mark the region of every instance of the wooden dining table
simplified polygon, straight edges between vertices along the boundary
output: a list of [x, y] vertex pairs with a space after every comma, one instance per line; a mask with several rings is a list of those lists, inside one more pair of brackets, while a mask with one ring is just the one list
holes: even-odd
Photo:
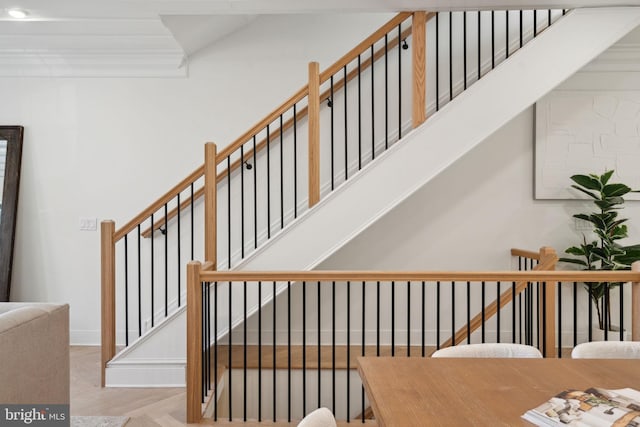
[[528, 410], [538, 406], [560, 392], [570, 389], [583, 390], [592, 387], [610, 389], [631, 388], [640, 389], [640, 360], [586, 359], [492, 359], [379, 357], [360, 357], [358, 370], [375, 417], [379, 426], [509, 426], [532, 425], [520, 417]]

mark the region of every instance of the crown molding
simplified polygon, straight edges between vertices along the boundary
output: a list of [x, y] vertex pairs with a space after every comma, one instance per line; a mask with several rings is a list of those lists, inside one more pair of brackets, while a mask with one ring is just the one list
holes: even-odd
[[0, 49], [0, 77], [150, 77], [183, 78], [188, 76], [188, 67], [184, 60], [184, 54], [181, 50], [115, 51], [106, 52], [97, 50], [77, 51], [56, 51]]

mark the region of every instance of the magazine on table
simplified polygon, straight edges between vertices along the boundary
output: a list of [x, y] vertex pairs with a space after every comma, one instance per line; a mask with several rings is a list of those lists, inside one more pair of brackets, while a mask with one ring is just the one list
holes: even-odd
[[553, 397], [541, 405], [526, 412], [522, 418], [538, 426], [605, 427], [640, 427], [640, 391], [629, 388], [614, 390], [608, 390], [597, 388], [590, 388], [586, 390], [566, 390]]

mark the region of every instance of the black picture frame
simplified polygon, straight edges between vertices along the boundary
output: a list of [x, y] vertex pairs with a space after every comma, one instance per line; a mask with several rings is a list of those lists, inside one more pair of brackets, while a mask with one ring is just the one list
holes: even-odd
[[9, 301], [13, 258], [13, 250], [15, 238], [21, 164], [24, 130], [23, 126], [0, 126], [0, 140], [7, 141], [7, 146], [3, 192], [2, 197], [2, 208], [0, 216], [0, 302]]

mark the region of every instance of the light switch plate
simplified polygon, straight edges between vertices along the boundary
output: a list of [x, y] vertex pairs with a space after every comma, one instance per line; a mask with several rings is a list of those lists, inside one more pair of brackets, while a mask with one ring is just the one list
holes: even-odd
[[80, 227], [79, 227], [81, 231], [96, 231], [97, 229], [97, 219], [95, 218], [81, 217], [79, 221], [80, 223]]

